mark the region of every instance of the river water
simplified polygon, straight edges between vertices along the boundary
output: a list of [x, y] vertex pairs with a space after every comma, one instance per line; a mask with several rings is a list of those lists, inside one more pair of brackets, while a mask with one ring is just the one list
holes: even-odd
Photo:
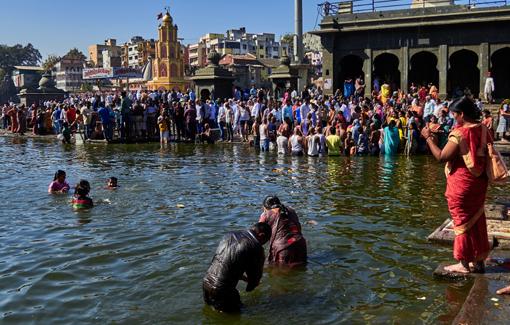
[[[180, 144], [161, 149], [158, 144], [63, 146], [46, 139], [0, 138], [0, 159], [3, 171], [0, 175], [0, 316], [3, 323], [42, 324], [132, 323], [137, 324], [279, 324], [283, 323], [326, 324], [389, 323], [414, 324], [450, 323], [470, 288], [470, 283], [455, 284], [433, 280], [432, 271], [441, 262], [451, 260], [451, 248], [429, 244], [425, 238], [447, 218], [442, 166], [424, 156], [391, 160], [373, 157], [353, 158], [280, 158], [273, 154], [258, 154], [240, 145], [195, 146]], [[203, 305], [201, 293], [201, 280], [224, 232], [247, 227], [258, 220], [264, 195], [277, 193], [283, 201], [298, 210], [308, 243], [310, 262], [306, 269], [287, 272], [267, 267], [261, 284], [253, 293], [244, 293], [244, 286], [238, 285], [245, 308], [240, 315], [230, 316], [217, 313]], [[72, 186], [81, 178], [91, 181], [95, 206], [90, 212], [73, 212], [69, 203], [70, 196], [52, 196], [45, 193], [56, 169], [65, 169]], [[120, 188], [114, 192], [103, 188], [109, 175], [118, 177]], [[492, 196], [504, 193], [509, 188], [495, 188]]]

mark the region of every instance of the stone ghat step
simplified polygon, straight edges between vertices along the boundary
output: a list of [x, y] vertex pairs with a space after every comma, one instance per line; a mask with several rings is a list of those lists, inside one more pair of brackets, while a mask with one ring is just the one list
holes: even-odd
[[446, 271], [445, 267], [453, 263], [442, 263], [437, 267], [433, 273], [434, 277], [446, 280], [455, 280], [453, 281], [466, 280], [472, 278], [484, 277], [488, 279], [506, 281], [508, 281], [508, 285], [510, 285], [510, 257], [509, 255], [510, 251], [497, 249], [492, 252], [486, 262], [486, 270], [484, 274], [476, 273], [465, 273], [467, 274]]
[[510, 319], [510, 295], [501, 296], [494, 293], [498, 290], [509, 285], [508, 280], [488, 279], [484, 277], [477, 277], [461, 309], [452, 323], [452, 325], [465, 324], [479, 324], [483, 325], [494, 324], [508, 324]]
[[449, 264], [445, 263], [440, 264], [434, 272], [434, 277], [444, 280], [459, 281], [473, 279], [474, 283], [463, 305], [452, 324], [508, 324], [510, 319], [510, 296], [506, 295], [496, 295], [497, 290], [510, 285], [510, 250], [493, 250], [486, 262], [486, 273], [482, 274], [463, 274], [446, 272], [443, 268]]

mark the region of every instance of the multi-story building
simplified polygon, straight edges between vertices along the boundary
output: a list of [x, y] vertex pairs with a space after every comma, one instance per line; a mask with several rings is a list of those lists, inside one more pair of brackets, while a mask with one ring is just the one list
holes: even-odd
[[203, 67], [207, 65], [207, 56], [211, 49], [211, 41], [219, 39], [224, 39], [225, 36], [223, 34], [213, 33], [209, 33], [200, 38], [199, 43], [189, 45], [189, 65], [192, 67]]
[[85, 65], [85, 61], [83, 58], [68, 56], [63, 56], [60, 60], [54, 67], [54, 72], [56, 79], [56, 88], [69, 92], [81, 90], [80, 89], [83, 83], [83, 69]]
[[121, 57], [116, 55], [117, 54], [107, 49], [104, 49], [102, 53], [102, 67], [106, 68], [117, 67], [121, 67], [122, 64]]
[[227, 30], [226, 34], [207, 34], [201, 38], [198, 43], [189, 46], [190, 56], [190, 61], [189, 63], [191, 67], [204, 67], [207, 63], [207, 56], [211, 50], [215, 50], [224, 56], [229, 55], [240, 56], [250, 54], [255, 56], [258, 59], [279, 59], [284, 53], [288, 53], [289, 49], [289, 45], [276, 41], [275, 34], [269, 33], [247, 33], [245, 27]]
[[88, 48], [89, 57], [89, 61], [93, 63], [97, 67], [103, 67], [103, 51], [108, 50], [112, 58], [113, 57], [121, 57], [122, 53], [122, 47], [116, 44], [116, 39], [108, 39], [102, 44], [98, 44], [90, 45]]
[[155, 56], [156, 43], [154, 39], [145, 40], [142, 36], [133, 36], [129, 42], [125, 43], [122, 47], [122, 66], [127, 67], [140, 67], [144, 66], [147, 62], [149, 57], [154, 58]]

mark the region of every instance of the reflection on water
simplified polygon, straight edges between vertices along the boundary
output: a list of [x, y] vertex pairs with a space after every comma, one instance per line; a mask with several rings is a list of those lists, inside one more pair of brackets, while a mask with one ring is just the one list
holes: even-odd
[[[294, 158], [256, 153], [242, 146], [195, 146], [171, 144], [164, 148], [154, 145], [117, 145], [63, 146], [48, 141], [2, 138], [0, 144], [4, 173], [0, 173], [1, 190], [0, 259], [0, 311], [6, 323], [188, 323], [247, 324], [272, 323], [449, 323], [469, 289], [469, 283], [456, 285], [435, 281], [431, 271], [440, 262], [451, 258], [451, 248], [431, 245], [424, 238], [447, 217], [442, 168], [428, 157], [398, 158]], [[215, 313], [202, 305], [201, 280], [222, 234], [227, 231], [246, 227], [258, 219], [262, 198], [273, 192], [299, 211], [308, 242], [310, 262], [305, 269], [289, 273], [267, 268], [260, 288], [249, 294], [240, 292], [246, 307], [242, 314], [232, 316]], [[91, 195], [97, 204], [90, 212], [72, 212], [68, 196], [50, 196], [45, 193], [55, 169], [65, 169], [72, 186], [81, 178], [91, 181]], [[106, 178], [118, 176], [120, 188], [114, 192], [104, 189]], [[493, 196], [503, 195], [508, 187], [500, 187], [493, 190]]]

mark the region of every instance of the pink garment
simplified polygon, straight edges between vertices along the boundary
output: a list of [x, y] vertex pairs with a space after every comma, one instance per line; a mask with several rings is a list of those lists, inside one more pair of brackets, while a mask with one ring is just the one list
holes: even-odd
[[54, 180], [56, 181], [51, 182], [49, 186], [48, 191], [50, 193], [62, 191], [64, 192], [68, 192], [70, 188], [69, 184], [68, 183], [64, 181], [63, 183], [58, 182], [58, 180]]

